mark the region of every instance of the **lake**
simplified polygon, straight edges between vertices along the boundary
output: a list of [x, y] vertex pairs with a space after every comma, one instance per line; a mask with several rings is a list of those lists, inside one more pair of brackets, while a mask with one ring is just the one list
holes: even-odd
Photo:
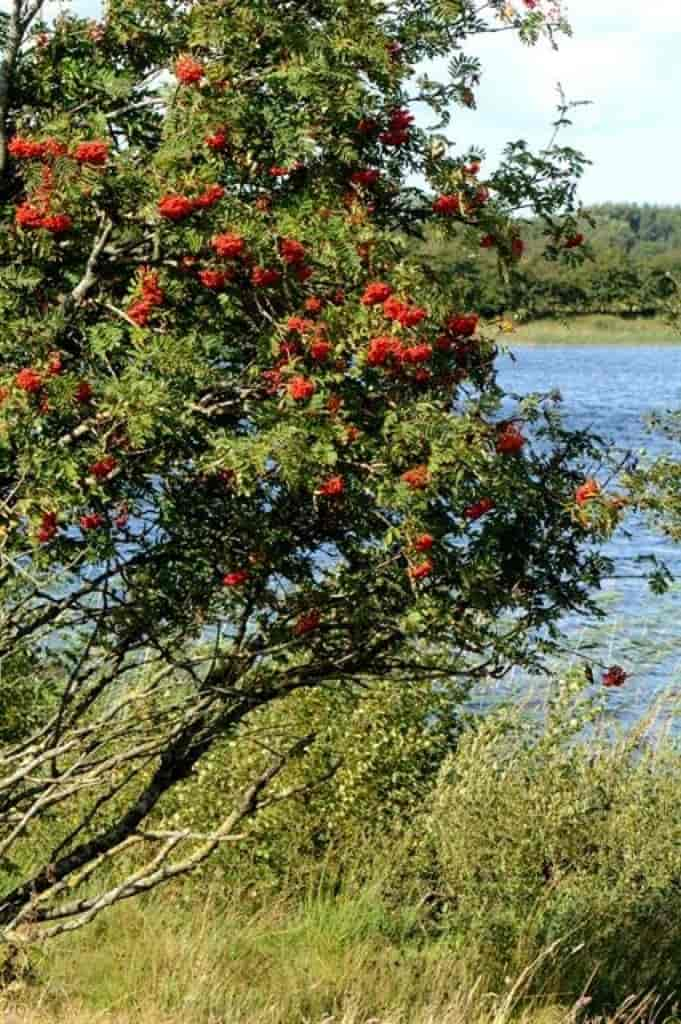
[[[604, 662], [621, 664], [632, 674], [622, 690], [608, 692], [614, 711], [623, 722], [637, 719], [655, 698], [670, 690], [681, 693], [681, 544], [675, 544], [639, 523], [627, 525], [633, 536], [616, 535], [605, 549], [615, 561], [615, 577], [606, 581], [600, 599], [610, 615], [604, 622], [566, 620], [566, 645], [598, 655]], [[681, 408], [681, 345], [654, 344], [520, 345], [514, 348], [515, 363], [509, 356], [500, 357], [500, 382], [505, 390], [523, 393], [561, 390], [565, 422], [574, 428], [588, 428], [641, 456], [676, 450], [665, 437], [648, 432], [645, 423], [646, 414]], [[651, 594], [635, 556], [652, 553], [665, 560], [679, 580], [665, 596]], [[513, 688], [521, 682], [517, 678], [510, 684]], [[675, 453], [681, 459], [681, 445]], [[568, 653], [567, 662], [576, 660]]]

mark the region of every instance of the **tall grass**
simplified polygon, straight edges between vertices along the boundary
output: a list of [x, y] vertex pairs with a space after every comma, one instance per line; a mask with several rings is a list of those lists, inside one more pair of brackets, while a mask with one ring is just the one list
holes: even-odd
[[[420, 941], [414, 928], [417, 911], [408, 909], [398, 926], [375, 889], [336, 900], [317, 892], [301, 905], [291, 905], [284, 898], [265, 908], [252, 910], [248, 894], [226, 900], [215, 890], [187, 904], [177, 892], [136, 904], [121, 905], [91, 931], [79, 933], [53, 945], [37, 967], [37, 981], [5, 996], [4, 1024], [210, 1024], [467, 1024], [587, 1024], [588, 998], [561, 1005], [549, 993], [528, 998], [534, 973], [556, 951], [550, 948], [498, 991], [489, 991], [481, 979], [468, 978], [463, 960], [443, 944]], [[663, 1023], [666, 1012], [652, 997], [628, 998], [616, 1013], [592, 1020], [622, 1024]]]

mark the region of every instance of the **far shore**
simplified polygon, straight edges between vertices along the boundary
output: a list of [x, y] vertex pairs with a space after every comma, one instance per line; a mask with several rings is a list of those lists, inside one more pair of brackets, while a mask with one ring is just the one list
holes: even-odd
[[513, 330], [502, 336], [510, 347], [520, 344], [628, 344], [681, 343], [681, 332], [660, 318], [648, 317], [622, 317], [615, 315], [584, 315], [561, 319], [540, 319], [515, 325]]

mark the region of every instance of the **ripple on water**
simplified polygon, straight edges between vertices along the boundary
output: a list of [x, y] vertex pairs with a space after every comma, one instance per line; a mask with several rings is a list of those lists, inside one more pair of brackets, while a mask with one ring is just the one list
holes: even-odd
[[[681, 692], [681, 548], [638, 522], [628, 524], [629, 537], [620, 531], [606, 547], [606, 552], [615, 562], [615, 579], [606, 580], [601, 597], [609, 613], [605, 622], [566, 618], [566, 642], [577, 651], [596, 655], [606, 663], [617, 662], [631, 670], [631, 678], [622, 690], [610, 693], [614, 712], [625, 723], [639, 718], [655, 699], [670, 691]], [[667, 438], [647, 431], [644, 418], [651, 413], [681, 409], [681, 347], [653, 343], [642, 345], [560, 345], [520, 347], [514, 351], [515, 361], [506, 355], [499, 360], [499, 381], [506, 391], [519, 393], [544, 392], [557, 388], [562, 394], [565, 423], [572, 428], [593, 430], [621, 448], [656, 455], [669, 452], [681, 453]], [[652, 553], [665, 560], [679, 581], [664, 597], [652, 595], [636, 561], [637, 556]], [[509, 695], [527, 682], [517, 677], [499, 686], [496, 695]]]

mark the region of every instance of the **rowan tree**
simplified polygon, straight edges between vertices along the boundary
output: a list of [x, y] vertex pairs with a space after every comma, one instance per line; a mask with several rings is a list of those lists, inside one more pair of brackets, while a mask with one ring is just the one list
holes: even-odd
[[[5, 941], [18, 943], [79, 926], [106, 906], [194, 868], [271, 798], [269, 785], [290, 757], [304, 757], [315, 731], [277, 749], [214, 828], [158, 824], [164, 798], [257, 711], [304, 688], [363, 688], [378, 680], [462, 688], [520, 665], [535, 665], [558, 638], [564, 610], [587, 610], [605, 564], [589, 543], [617, 514], [599, 490], [585, 507], [574, 495], [599, 447], [588, 435], [563, 429], [551, 396], [506, 400], [495, 382], [496, 338], [461, 301], [462, 285], [446, 268], [431, 266], [419, 240], [433, 230], [496, 249], [507, 267], [523, 257], [518, 210], [542, 217], [549, 248], [575, 233], [580, 155], [555, 143], [537, 155], [514, 142], [498, 170], [484, 174], [479, 149], [450, 146], [442, 132], [456, 105], [473, 106], [481, 67], [461, 49], [469, 35], [517, 30], [528, 43], [567, 29], [555, 3], [448, 0], [110, 0], [100, 22], [62, 15], [55, 23], [40, 22], [42, 0], [11, 0], [0, 73], [1, 259], [0, 414], [1, 652], [18, 686], [27, 671], [44, 682], [40, 719], [2, 745], [0, 854], [4, 875], [0, 915]], [[424, 59], [450, 60], [444, 83], [418, 72]]]

